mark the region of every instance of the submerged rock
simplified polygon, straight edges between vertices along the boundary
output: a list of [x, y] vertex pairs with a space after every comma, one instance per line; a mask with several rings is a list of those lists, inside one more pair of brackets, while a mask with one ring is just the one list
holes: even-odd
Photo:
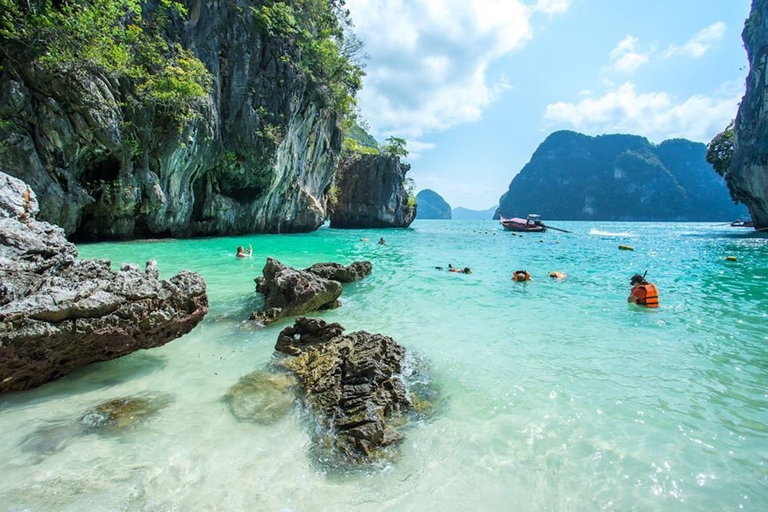
[[285, 328], [279, 335], [276, 350], [289, 356], [278, 363], [296, 374], [299, 380], [307, 407], [325, 430], [316, 441], [316, 446], [322, 453], [323, 460], [342, 463], [370, 463], [391, 458], [395, 455], [388, 449], [403, 439], [397, 427], [405, 422], [404, 413], [412, 407], [401, 373], [406, 351], [390, 337], [359, 331], [344, 336], [341, 325], [334, 323], [330, 324], [318, 319], [298, 318], [293, 326]]
[[138, 425], [149, 418], [172, 402], [172, 398], [168, 395], [150, 396], [133, 396], [117, 398], [101, 403], [86, 411], [77, 421], [67, 420], [61, 420], [43, 425], [24, 437], [19, 446], [22, 452], [34, 454], [40, 456], [46, 456], [63, 450], [71, 440], [81, 436], [93, 433], [106, 434], [120, 434]]
[[292, 374], [266, 371], [256, 371], [242, 377], [236, 384], [231, 387], [223, 398], [224, 402], [228, 404], [231, 412], [239, 421], [247, 421], [259, 424], [271, 424], [280, 420], [291, 410], [295, 402], [294, 388], [298, 382]]
[[368, 261], [355, 262], [347, 267], [336, 263], [318, 263], [304, 270], [298, 270], [287, 266], [272, 258], [268, 258], [263, 271], [263, 277], [256, 278], [256, 290], [265, 296], [264, 306], [259, 312], [253, 313], [251, 319], [268, 324], [287, 316], [296, 316], [319, 310], [330, 309], [340, 306], [338, 299], [342, 292], [341, 284], [359, 280], [370, 274], [373, 265]]
[[89, 410], [78, 421], [86, 433], [94, 432], [105, 433], [119, 433], [135, 426], [153, 415], [171, 402], [171, 398], [166, 396], [156, 397], [148, 397], [131, 396], [117, 398], [101, 403]]
[[64, 449], [70, 440], [82, 434], [81, 430], [77, 425], [70, 423], [51, 423], [38, 428], [23, 439], [19, 446], [22, 452], [40, 455], [50, 455]]
[[136, 265], [123, 265], [119, 272], [112, 272], [109, 260], [78, 260], [76, 247], [66, 240], [61, 229], [53, 225], [35, 220], [37, 201], [31, 189], [21, 181], [0, 172], [0, 393], [32, 388], [53, 380], [89, 363], [117, 358], [140, 349], [160, 346], [187, 333], [202, 320], [208, 309], [205, 280], [198, 274], [184, 270], [168, 280], [157, 280], [157, 266], [150, 260], [144, 273]]

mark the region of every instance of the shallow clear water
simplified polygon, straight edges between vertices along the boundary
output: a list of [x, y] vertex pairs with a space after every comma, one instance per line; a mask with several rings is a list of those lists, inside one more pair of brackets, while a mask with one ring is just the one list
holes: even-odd
[[[87, 368], [35, 390], [0, 397], [0, 510], [441, 510], [768, 510], [768, 239], [751, 231], [708, 224], [552, 222], [574, 233], [513, 236], [491, 221], [418, 221], [408, 230], [354, 231], [322, 229], [314, 233], [138, 243], [80, 245], [81, 256], [140, 263], [155, 257], [165, 278], [186, 267], [204, 274], [212, 308], [203, 323], [188, 335], [165, 346]], [[309, 426], [299, 410], [272, 426], [237, 422], [220, 398], [241, 376], [270, 364], [278, 331], [293, 320], [262, 328], [245, 321], [260, 304], [253, 282], [268, 255], [300, 269], [320, 261], [372, 260], [374, 272], [363, 281], [345, 286], [341, 308], [316, 315], [355, 330], [385, 333], [429, 363], [432, 382], [440, 392], [440, 406], [433, 419], [408, 425], [399, 462], [361, 473], [341, 475], [326, 472], [311, 460]], [[161, 396], [171, 400], [158, 414], [121, 434], [71, 435], [72, 426], [93, 404], [128, 395]], [[661, 307], [654, 312], [625, 304], [631, 274], [646, 271], [660, 289]], [[253, 243], [254, 259], [236, 260], [234, 247]], [[532, 282], [513, 283], [510, 274], [523, 267], [533, 274]], [[449, 264], [472, 267], [470, 276], [434, 269]], [[569, 274], [562, 282], [546, 277], [552, 269]], [[632, 245], [635, 251], [618, 251], [618, 244]], [[39, 436], [40, 427], [54, 434]]]

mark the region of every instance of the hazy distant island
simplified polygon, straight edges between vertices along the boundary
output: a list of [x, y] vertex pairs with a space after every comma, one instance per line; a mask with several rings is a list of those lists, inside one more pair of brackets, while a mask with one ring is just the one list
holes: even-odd
[[429, 189], [424, 189], [418, 193], [416, 197], [418, 206], [417, 219], [438, 219], [449, 220], [452, 218], [450, 205], [446, 202], [444, 198], [434, 191]]
[[498, 209], [498, 206], [494, 206], [485, 210], [475, 210], [462, 207], [457, 207], [453, 209], [452, 214], [453, 219], [458, 220], [488, 220], [493, 219], [495, 214]]
[[700, 221], [721, 221], [747, 217], [748, 213], [744, 206], [734, 204], [724, 181], [706, 161], [707, 145], [683, 139], [667, 140], [657, 145], [640, 136], [615, 134], [594, 137], [570, 131], [559, 131], [552, 134], [537, 148], [530, 161], [511, 182], [509, 189], [499, 200], [502, 216], [509, 217], [537, 213], [548, 219], [577, 220]]

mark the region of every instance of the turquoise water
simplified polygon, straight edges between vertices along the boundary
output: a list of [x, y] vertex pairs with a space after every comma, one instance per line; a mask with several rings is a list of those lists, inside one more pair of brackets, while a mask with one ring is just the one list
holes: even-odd
[[[81, 256], [140, 263], [155, 257], [165, 278], [184, 268], [201, 272], [207, 280], [211, 307], [206, 320], [187, 336], [159, 348], [91, 366], [36, 390], [0, 397], [0, 510], [303, 510], [510, 510], [555, 511], [610, 510], [767, 510], [768, 499], [768, 239], [753, 232], [710, 224], [552, 222], [574, 233], [513, 236], [491, 221], [418, 221], [408, 230], [356, 231], [322, 229], [312, 234], [80, 245]], [[261, 304], [253, 283], [268, 255], [300, 269], [320, 261], [372, 260], [374, 272], [363, 281], [345, 286], [341, 308], [316, 315], [347, 327], [386, 334], [429, 363], [431, 381], [440, 393], [439, 409], [433, 419], [408, 425], [400, 461], [386, 467], [344, 476], [326, 472], [311, 460], [309, 427], [300, 411], [270, 426], [236, 422], [220, 398], [241, 376], [270, 364], [277, 334], [291, 319], [264, 329], [245, 320]], [[72, 424], [94, 403], [127, 395], [172, 397], [171, 403], [149, 420], [120, 435], [65, 435], [54, 450], [30, 449], [29, 440], [39, 428]], [[660, 289], [661, 307], [653, 312], [626, 304], [631, 274], [645, 272]], [[525, 267], [534, 277], [529, 283], [512, 283], [511, 272]], [[472, 267], [470, 276], [433, 269], [449, 264]], [[236, 260], [235, 247], [253, 244], [254, 259]], [[546, 277], [552, 269], [569, 274], [562, 282]], [[618, 244], [632, 245], [635, 251], [618, 251]], [[388, 245], [375, 244], [382, 235]]]

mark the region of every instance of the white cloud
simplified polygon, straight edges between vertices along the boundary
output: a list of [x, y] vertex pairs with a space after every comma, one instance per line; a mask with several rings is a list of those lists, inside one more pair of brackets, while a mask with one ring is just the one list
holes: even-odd
[[429, 151], [435, 148], [437, 146], [433, 143], [420, 141], [415, 139], [408, 139], [407, 142], [406, 148], [409, 152], [408, 159], [413, 160], [418, 159], [423, 152]]
[[719, 40], [725, 35], [726, 27], [725, 23], [721, 22], [716, 22], [698, 32], [682, 46], [670, 45], [665, 53], [665, 57], [668, 58], [679, 55], [688, 56], [697, 58], [703, 55]]
[[538, 0], [536, 4], [533, 6], [533, 10], [549, 14], [553, 14], [562, 13], [568, 10], [570, 4], [570, 0]]
[[610, 58], [612, 62], [612, 67], [614, 70], [626, 73], [633, 73], [642, 65], [648, 63], [650, 55], [649, 53], [640, 53], [637, 48], [639, 40], [631, 35], [627, 35], [618, 45], [617, 47], [610, 52]]
[[724, 128], [735, 115], [743, 90], [743, 85], [738, 83], [726, 83], [710, 96], [696, 95], [680, 101], [664, 91], [657, 92], [637, 93], [632, 82], [627, 82], [599, 97], [587, 97], [576, 103], [558, 102], [547, 106], [544, 115], [545, 122], [551, 128], [571, 128], [588, 134], [625, 133], [643, 135], [656, 142], [671, 138], [680, 137], [703, 142], [707, 142]]
[[375, 136], [394, 134], [410, 139], [419, 137], [426, 133], [444, 130], [456, 125], [479, 120], [484, 109], [494, 102], [509, 85], [505, 77], [488, 77], [488, 69], [493, 62], [521, 48], [533, 36], [529, 20], [535, 10], [546, 12], [563, 12], [569, 2], [561, 0], [541, 0], [532, 7], [518, 0], [356, 0], [346, 4], [352, 12], [356, 33], [365, 42], [365, 50], [369, 56], [363, 89], [357, 98], [362, 112]]

